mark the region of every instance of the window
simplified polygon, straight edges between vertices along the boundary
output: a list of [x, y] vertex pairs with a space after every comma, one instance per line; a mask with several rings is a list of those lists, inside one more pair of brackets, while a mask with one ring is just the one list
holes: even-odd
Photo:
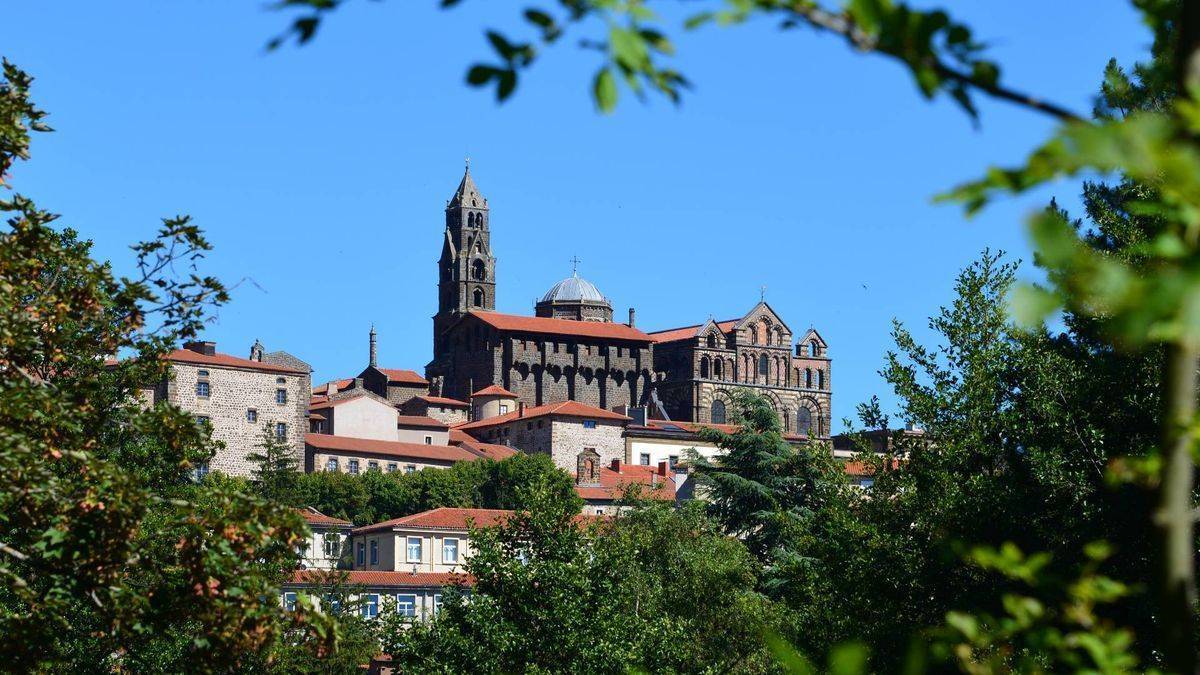
[[379, 607], [379, 594], [365, 594], [365, 601], [361, 607], [361, 615], [365, 618], [373, 618], [378, 615]]
[[711, 405], [710, 416], [711, 423], [718, 424], [726, 424], [726, 407], [724, 402], [718, 399], [713, 401]]
[[473, 294], [473, 306], [478, 307], [483, 307], [483, 294], [482, 290], [477, 288]]
[[278, 385], [279, 384], [286, 384], [286, 379], [283, 377], [277, 377], [276, 381]]
[[472, 278], [476, 280], [484, 280], [485, 268], [482, 260], [477, 259], [473, 262], [472, 269]]
[[197, 423], [201, 424], [202, 426], [210, 424], [210, 420], [209, 416], [203, 415], [197, 415], [196, 418]]
[[639, 463], [642, 465], [650, 465], [650, 457], [651, 457], [649, 453], [641, 453], [640, 456]]
[[208, 381], [201, 380], [196, 383], [196, 396], [202, 398], [208, 398], [210, 395], [210, 385]]
[[362, 542], [358, 542], [356, 549], [356, 564], [361, 567], [361, 566], [365, 565], [365, 544]]
[[416, 471], [416, 467], [417, 466], [409, 464], [411, 465], [406, 465], [405, 468], [404, 473], [407, 474], [411, 474], [415, 472]]
[[595, 420], [583, 420], [583, 427], [586, 429], [595, 429], [597, 424]]
[[433, 615], [436, 616], [440, 613], [442, 605], [442, 594], [436, 593], [433, 598]]
[[508, 411], [508, 405], [506, 404], [500, 404], [499, 407], [499, 414], [503, 415], [507, 413]]
[[700, 377], [707, 380], [710, 376], [710, 362], [707, 356], [701, 358], [700, 365]]
[[257, 423], [258, 419], [258, 413], [256, 409], [251, 408], [247, 410], [246, 417], [247, 422], [252, 423]]
[[812, 412], [806, 407], [801, 406], [797, 411], [796, 421], [797, 431], [808, 434], [812, 426]]
[[427, 434], [424, 438], [424, 443], [427, 445], [432, 445], [432, 436], [428, 435]]
[[203, 480], [208, 475], [210, 471], [209, 465], [206, 463], [199, 463], [192, 472], [194, 481], [198, 482]]
[[286, 389], [281, 389], [276, 390], [276, 398], [277, 404], [287, 404], [287, 393]]
[[758, 366], [758, 373], [764, 380], [767, 378], [769, 369], [768, 360], [766, 354], [759, 355]]
[[604, 515], [604, 510], [602, 507], [598, 507], [596, 508], [595, 509], [595, 515], [600, 516]]
[[370, 558], [370, 564], [374, 565], [378, 564], [378, 544], [376, 540], [372, 540], [369, 542]]
[[447, 538], [443, 540], [442, 562], [449, 564], [457, 564], [459, 551], [459, 539], [455, 538]]
[[282, 422], [278, 422], [275, 426], [275, 431], [277, 440], [281, 441], [285, 441], [287, 438], [287, 424]]
[[339, 471], [339, 460], [336, 458], [329, 458], [326, 463], [326, 471]]
[[820, 369], [816, 369], [816, 383], [818, 389], [824, 389], [824, 371]]
[[408, 562], [421, 562], [422, 558], [422, 544], [423, 542], [421, 537], [409, 536], [411, 537], [407, 537], [407, 544], [406, 549]]
[[295, 611], [297, 602], [297, 594], [294, 592], [286, 592], [283, 594], [284, 602], [284, 607], [286, 611]]
[[407, 617], [416, 617], [416, 596], [413, 594], [399, 594], [397, 597], [397, 611], [400, 616]]
[[671, 455], [668, 457], [669, 467], [673, 469], [675, 468], [679, 460], [679, 455]]
[[543, 420], [539, 420], [537, 423], [537, 428], [539, 429], [543, 428]]
[[379, 471], [380, 469], [379, 463], [376, 461], [368, 461], [368, 471]]
[[812, 388], [813, 377], [812, 376], [812, 368], [805, 368], [805, 388]]
[[349, 473], [354, 474], [359, 474], [359, 460], [355, 459], [351, 459], [348, 463], [348, 469]]
[[717, 339], [715, 334], [710, 333], [707, 337], [707, 346], [710, 348], [717, 348]]
[[341, 538], [340, 534], [333, 532], [328, 532], [323, 534], [323, 545], [325, 558], [330, 559], [336, 559], [341, 557]]
[[390, 473], [394, 472], [398, 470], [398, 464], [394, 462], [389, 462], [387, 465], [387, 472]]

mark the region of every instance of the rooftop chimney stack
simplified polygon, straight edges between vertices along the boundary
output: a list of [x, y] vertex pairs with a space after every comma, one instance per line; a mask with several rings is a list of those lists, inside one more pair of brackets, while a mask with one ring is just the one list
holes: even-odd
[[635, 326], [635, 308], [630, 307], [628, 311], [628, 324], [631, 328]]
[[521, 400], [518, 404], [518, 417], [524, 417], [525, 411], [525, 403]]
[[611, 463], [611, 470], [619, 474], [621, 473], [621, 460], [618, 458], [614, 458]]
[[204, 355], [211, 356], [215, 355], [215, 342], [211, 341], [192, 341], [184, 344], [184, 349], [189, 350]]
[[377, 336], [373, 323], [369, 335], [369, 367], [377, 367]]

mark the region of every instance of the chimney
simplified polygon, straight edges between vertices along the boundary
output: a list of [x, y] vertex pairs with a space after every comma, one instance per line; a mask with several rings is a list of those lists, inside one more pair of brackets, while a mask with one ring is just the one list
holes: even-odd
[[635, 308], [630, 307], [628, 311], [628, 324], [631, 328], [635, 326]]
[[255, 342], [252, 346], [250, 352], [250, 360], [258, 362], [261, 362], [263, 358], [264, 348], [260, 341], [257, 338]]
[[369, 335], [369, 367], [377, 367], [377, 335], [373, 324], [372, 324]]
[[[353, 388], [358, 389], [364, 389], [364, 380], [360, 377], [355, 377], [354, 380]], [[334, 390], [336, 393], [336, 388]]]
[[659, 461], [656, 475], [660, 475], [664, 476], [668, 475], [669, 469], [669, 461]]
[[524, 417], [525, 409], [525, 404], [522, 400], [518, 404], [518, 417]]
[[202, 355], [213, 356], [216, 354], [215, 345], [216, 343], [212, 341], [192, 341], [184, 344], [184, 349], [192, 351]]
[[630, 406], [625, 413], [632, 419], [631, 423], [640, 426], [645, 426], [647, 422], [647, 408], [643, 406]]
[[619, 458], [614, 458], [611, 463], [610, 469], [618, 474], [622, 473], [621, 468], [621, 462]]

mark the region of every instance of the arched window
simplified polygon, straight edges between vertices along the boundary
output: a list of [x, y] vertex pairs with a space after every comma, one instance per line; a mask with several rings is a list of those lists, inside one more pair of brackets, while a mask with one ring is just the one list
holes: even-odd
[[717, 379], [723, 379], [723, 359], [718, 358], [713, 360], [714, 377]]
[[810, 349], [811, 355], [815, 357], [820, 355], [819, 346], [816, 340], [812, 340], [810, 344]]
[[478, 288], [474, 290], [473, 297], [473, 305], [476, 307], [483, 307], [483, 291]]
[[805, 388], [812, 388], [812, 368], [805, 368]]
[[791, 431], [790, 424], [790, 417], [788, 411], [784, 410], [782, 413], [783, 428], [785, 432]]
[[819, 368], [816, 372], [817, 389], [824, 389], [825, 385], [824, 380], [824, 371]]
[[707, 346], [710, 348], [717, 348], [717, 340], [715, 334], [710, 333], [707, 337]]
[[475, 214], [473, 213], [469, 213], [468, 216], [468, 226], [473, 227], [475, 224]]
[[759, 355], [758, 366], [758, 374], [766, 383], [769, 371], [769, 362], [766, 354]]
[[726, 424], [726, 408], [724, 402], [718, 399], [713, 401], [711, 405], [710, 422], [716, 424]]
[[700, 374], [701, 378], [708, 379], [710, 376], [710, 362], [708, 357], [704, 356], [701, 360], [700, 365]]
[[801, 433], [809, 433], [810, 429], [812, 429], [812, 412], [806, 407], [800, 406], [797, 411], [797, 419], [796, 421], [797, 431]]
[[476, 259], [472, 264], [472, 278], [476, 280], [483, 280], [485, 275], [485, 266], [483, 260]]

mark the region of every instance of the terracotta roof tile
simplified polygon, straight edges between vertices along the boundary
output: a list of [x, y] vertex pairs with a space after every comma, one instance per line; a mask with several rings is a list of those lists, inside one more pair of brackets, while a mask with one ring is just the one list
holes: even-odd
[[499, 461], [517, 454], [517, 450], [504, 445], [481, 442], [458, 430], [451, 430], [451, 443], [459, 446], [483, 457], [494, 460]]
[[409, 385], [419, 385], [423, 386], [428, 385], [428, 381], [413, 370], [403, 369], [391, 369], [379, 368], [377, 369], [387, 377], [390, 383], [395, 383]]
[[513, 514], [511, 510], [442, 507], [399, 518], [368, 525], [354, 529], [354, 534], [393, 529], [399, 527], [409, 527], [460, 530], [467, 530], [469, 521], [476, 527], [491, 527], [501, 523]]
[[[457, 585], [470, 586], [474, 584], [474, 580], [470, 575], [455, 573], [423, 572], [414, 573], [405, 571], [386, 571], [355, 570], [346, 572], [348, 583], [370, 587], [386, 587], [409, 588], [452, 586]], [[328, 572], [318, 570], [295, 570], [290, 581], [290, 585], [299, 585], [319, 583]]]
[[600, 485], [577, 485], [575, 489], [578, 495], [585, 500], [616, 500], [622, 497], [627, 486], [632, 485], [642, 485], [642, 496], [646, 498], [671, 501], [675, 499], [676, 488], [673, 473], [669, 469], [666, 475], [661, 475], [657, 466], [621, 464], [619, 473], [610, 467], [602, 467], [599, 474]]
[[449, 428], [448, 424], [427, 416], [398, 415], [398, 425], [402, 427], [407, 426], [427, 428], [433, 428], [445, 430]]
[[469, 403], [450, 398], [435, 396], [429, 396], [423, 395], [414, 397], [415, 398], [430, 404], [454, 407], [469, 407]]
[[[696, 337], [697, 331], [707, 323], [662, 330], [649, 333], [651, 340], [656, 343], [661, 343]], [[736, 324], [738, 319], [719, 322], [717, 324], [722, 333], [728, 333]]]
[[322, 514], [314, 508], [310, 507], [296, 509], [308, 524], [323, 525], [353, 526], [351, 522]]
[[451, 446], [433, 445], [348, 437], [325, 434], [308, 433], [305, 437], [306, 444], [320, 450], [330, 450], [353, 453], [361, 453], [440, 461], [474, 461], [478, 459], [477, 455], [458, 447]]
[[643, 332], [626, 324], [590, 321], [581, 321], [540, 317], [531, 317], [482, 311], [470, 311], [467, 316], [474, 316], [499, 330], [554, 335], [567, 335], [644, 342], [650, 342], [652, 338]]
[[[354, 382], [353, 378], [347, 378], [333, 381], [335, 393], [342, 391], [349, 387]], [[312, 395], [328, 395], [329, 384], [332, 384], [328, 382], [312, 389]]]
[[283, 373], [307, 375], [307, 372], [279, 365], [245, 359], [226, 354], [219, 353], [212, 355], [206, 355], [187, 349], [177, 349], [170, 352], [164, 357], [167, 361], [210, 366]]
[[499, 424], [504, 424], [524, 419], [530, 419], [543, 416], [553, 415], [591, 418], [622, 421], [632, 419], [625, 415], [587, 405], [576, 401], [564, 401], [515, 411], [481, 420], [456, 426], [456, 429], [467, 431], [473, 429], [490, 427]]
[[471, 397], [484, 396], [506, 396], [512, 398], [517, 398], [516, 394], [501, 387], [493, 384], [478, 391], [472, 394]]

